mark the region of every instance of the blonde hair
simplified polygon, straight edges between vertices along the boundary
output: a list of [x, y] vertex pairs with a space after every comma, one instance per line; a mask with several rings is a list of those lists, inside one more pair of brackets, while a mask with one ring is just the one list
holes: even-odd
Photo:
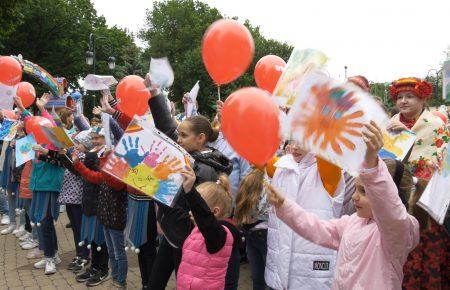
[[235, 215], [236, 219], [239, 224], [248, 224], [253, 222], [250, 215], [253, 212], [257, 205], [264, 187], [264, 172], [257, 168], [254, 168], [242, 181], [239, 187], [236, 198], [236, 206]]
[[231, 188], [227, 175], [221, 174], [217, 182], [206, 182], [201, 184], [197, 186], [197, 190], [208, 205], [211, 210], [215, 207], [221, 208], [221, 215], [217, 218], [226, 218], [230, 217], [232, 209], [232, 203]]

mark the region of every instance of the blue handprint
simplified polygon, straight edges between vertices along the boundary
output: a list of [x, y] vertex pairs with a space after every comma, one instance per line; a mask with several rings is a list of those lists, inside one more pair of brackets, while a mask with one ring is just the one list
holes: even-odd
[[[158, 189], [154, 196], [154, 198], [165, 204], [170, 206], [171, 203], [177, 193], [179, 189], [179, 187], [171, 180], [160, 180], [158, 187]], [[169, 201], [166, 197], [170, 198]]]
[[130, 168], [133, 168], [140, 164], [149, 154], [149, 152], [145, 152], [143, 148], [142, 147], [140, 148], [144, 151], [144, 155], [139, 155], [139, 137], [134, 138], [134, 144], [131, 136], [128, 136], [128, 139], [129, 147], [126, 140], [122, 138], [122, 142], [124, 146], [126, 153], [122, 154], [115, 152], [115, 156], [116, 155], [125, 159], [130, 166]]

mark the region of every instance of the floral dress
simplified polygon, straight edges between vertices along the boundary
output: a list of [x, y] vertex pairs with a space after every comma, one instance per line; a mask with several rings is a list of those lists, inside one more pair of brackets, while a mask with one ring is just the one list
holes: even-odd
[[[426, 213], [425, 224], [421, 223], [420, 243], [410, 254], [404, 268], [404, 272], [403, 289], [450, 289], [450, 271], [448, 265], [448, 261], [450, 261], [450, 239], [442, 226], [438, 225]], [[410, 153], [406, 158], [405, 162], [411, 170], [415, 177], [427, 180], [430, 180], [436, 168], [439, 167], [448, 142], [450, 138], [450, 134], [442, 121], [426, 109], [417, 120], [412, 122], [407, 122], [398, 114], [391, 119], [402, 122], [404, 124], [417, 135], [417, 139]], [[424, 211], [416, 205], [410, 203], [410, 213], [416, 215]], [[418, 200], [413, 193], [410, 200]]]

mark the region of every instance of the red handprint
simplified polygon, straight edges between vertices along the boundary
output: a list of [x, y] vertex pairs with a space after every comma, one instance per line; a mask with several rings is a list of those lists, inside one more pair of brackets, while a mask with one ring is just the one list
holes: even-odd
[[106, 170], [108, 172], [120, 179], [121, 179], [125, 178], [128, 174], [130, 170], [130, 167], [127, 162], [125, 162], [123, 158], [119, 158], [113, 154], [111, 154], [109, 158], [104, 167]]

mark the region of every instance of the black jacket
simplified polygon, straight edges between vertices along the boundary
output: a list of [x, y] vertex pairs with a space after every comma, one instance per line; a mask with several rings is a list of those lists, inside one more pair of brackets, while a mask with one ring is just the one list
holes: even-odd
[[[86, 216], [93, 216], [97, 215], [98, 198], [98, 194], [100, 190], [100, 186], [89, 182], [84, 179], [83, 180], [82, 208], [83, 212]], [[87, 152], [85, 158], [84, 163], [88, 169], [99, 171], [99, 159], [96, 152]]]
[[[181, 190], [176, 199], [172, 208], [160, 204], [158, 215], [158, 220], [167, 240], [172, 245], [180, 249], [184, 241], [191, 231], [193, 226], [190, 220], [188, 206]], [[217, 181], [220, 173], [230, 174], [232, 170], [232, 163], [220, 152], [212, 148], [208, 148], [208, 151], [190, 153], [195, 160], [193, 168], [196, 175], [196, 185], [209, 181]], [[152, 97], [149, 101], [149, 105], [156, 127], [174, 141], [178, 140], [177, 125], [171, 116], [167, 106], [163, 95], [159, 95]]]

